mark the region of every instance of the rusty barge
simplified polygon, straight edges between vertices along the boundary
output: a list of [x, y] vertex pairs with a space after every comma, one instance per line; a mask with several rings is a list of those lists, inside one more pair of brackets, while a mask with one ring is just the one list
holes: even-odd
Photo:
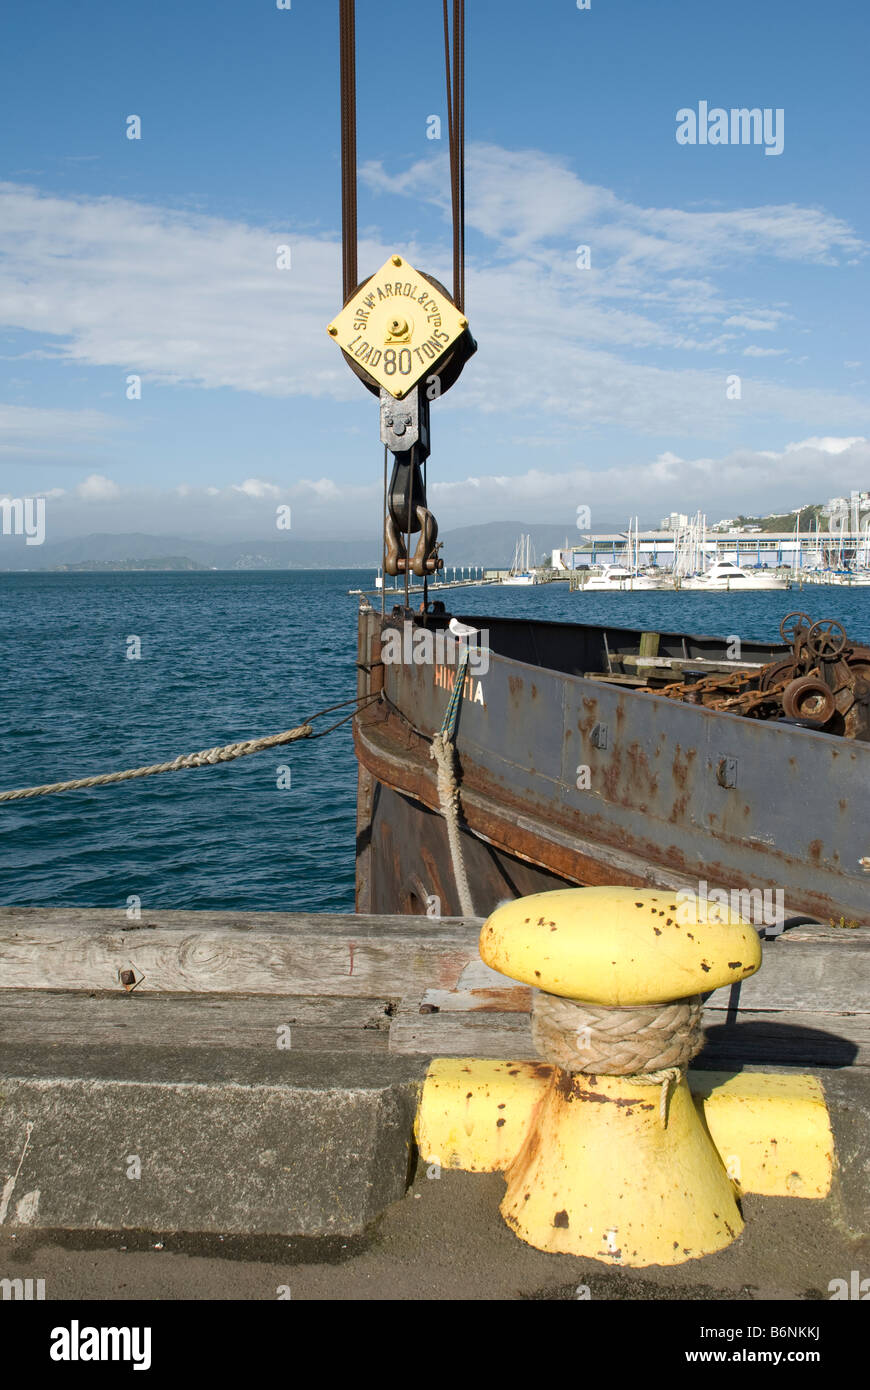
[[[489, 653], [486, 674], [461, 673], [454, 737], [460, 787], [462, 852], [475, 911], [482, 916], [507, 898], [567, 885], [632, 884], [698, 891], [699, 882], [727, 893], [784, 892], [784, 917], [853, 925], [870, 922], [870, 649], [851, 643], [838, 624], [795, 614], [783, 622], [783, 644], [744, 643], [736, 661], [724, 639], [562, 623], [465, 616], [485, 636]], [[378, 696], [362, 705], [353, 725], [358, 765], [357, 910], [364, 913], [460, 913], [455, 876], [430, 748], [456, 684], [457, 665], [384, 660], [384, 643], [408, 624], [413, 632], [444, 633], [450, 617], [437, 602], [421, 613], [398, 607], [384, 615], [364, 605], [359, 618], [359, 695]]]

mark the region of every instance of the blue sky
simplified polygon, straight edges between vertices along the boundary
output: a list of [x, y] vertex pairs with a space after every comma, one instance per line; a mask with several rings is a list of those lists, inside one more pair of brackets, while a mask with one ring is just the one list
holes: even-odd
[[[866, 63], [870, 10], [849, 0], [739, 0], [718, 7], [693, 0], [594, 0], [585, 12], [572, 0], [468, 0], [467, 310], [480, 350], [455, 388], [433, 410], [432, 503], [443, 527], [504, 517], [567, 523], [582, 503], [602, 522], [705, 508], [710, 516], [796, 505], [870, 483], [867, 350], [868, 220]], [[53, 534], [134, 530], [243, 536], [273, 532], [276, 504], [290, 501], [297, 535], [379, 527], [381, 464], [375, 401], [350, 374], [324, 328], [340, 305], [337, 0], [294, 0], [288, 12], [269, 0], [151, 0], [146, 6], [50, 0], [5, 14], [0, 41], [0, 495], [47, 493]], [[427, 116], [445, 116], [439, 0], [357, 0], [361, 274], [371, 273], [393, 249], [450, 284], [447, 138], [427, 140]], [[784, 151], [770, 157], [760, 145], [678, 145], [675, 113], [704, 101], [713, 106], [783, 109]], [[142, 400], [126, 400], [126, 377], [142, 376]], [[292, 269], [276, 269], [277, 245], [292, 246]], [[142, 117], [142, 140], [125, 138], [128, 115]], [[577, 268], [576, 246], [590, 246], [591, 268]], [[740, 400], [726, 398], [726, 379], [740, 376]]]

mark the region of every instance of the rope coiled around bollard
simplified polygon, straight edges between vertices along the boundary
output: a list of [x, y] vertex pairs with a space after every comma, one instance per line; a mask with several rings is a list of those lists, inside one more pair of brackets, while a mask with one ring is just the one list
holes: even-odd
[[679, 1081], [691, 1060], [704, 1045], [701, 1023], [702, 997], [698, 995], [665, 1004], [622, 1007], [593, 1004], [535, 991], [532, 1007], [532, 1038], [540, 1055], [565, 1072], [621, 1077], [630, 1084], [661, 1085], [660, 1118], [666, 1123], [668, 1094], [671, 1086]]

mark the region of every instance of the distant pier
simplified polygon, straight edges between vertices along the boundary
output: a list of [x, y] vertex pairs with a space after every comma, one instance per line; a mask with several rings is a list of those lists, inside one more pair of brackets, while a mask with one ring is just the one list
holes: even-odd
[[[463, 587], [476, 587], [502, 583], [499, 575], [479, 578], [459, 579], [429, 582], [428, 587], [428, 593]], [[363, 596], [379, 596], [383, 593], [404, 596], [404, 584], [398, 584], [392, 587], [382, 588], [375, 588], [370, 590], [358, 589], [352, 589], [348, 591], [348, 595]], [[423, 585], [411, 585], [409, 593], [423, 595]]]

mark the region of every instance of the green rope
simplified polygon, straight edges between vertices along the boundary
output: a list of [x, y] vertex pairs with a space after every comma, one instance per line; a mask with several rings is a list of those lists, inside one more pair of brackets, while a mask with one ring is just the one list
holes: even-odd
[[469, 656], [469, 652], [466, 647], [459, 661], [453, 688], [445, 713], [440, 732], [445, 736], [448, 741], [453, 741], [455, 727], [459, 706], [462, 696], [464, 683]]

